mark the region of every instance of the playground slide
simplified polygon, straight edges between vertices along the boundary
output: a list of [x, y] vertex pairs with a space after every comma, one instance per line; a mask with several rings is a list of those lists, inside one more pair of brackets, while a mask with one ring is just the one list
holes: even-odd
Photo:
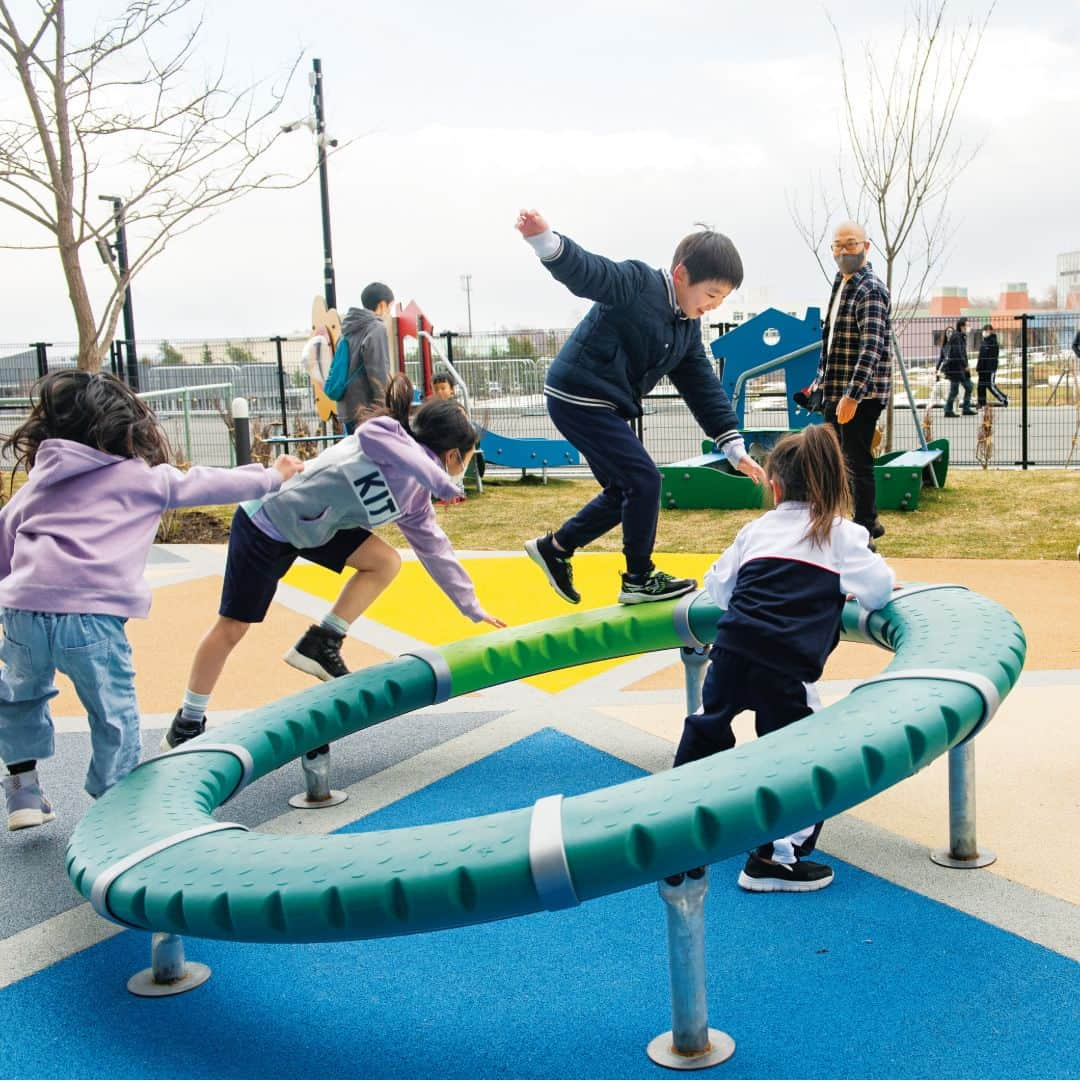
[[69, 844], [66, 867], [74, 885], [104, 917], [130, 927], [215, 938], [276, 942], [342, 940], [408, 934], [556, 909], [657, 880], [688, 867], [719, 860], [853, 806], [908, 776], [982, 728], [1018, 679], [1025, 655], [1024, 633], [1005, 608], [960, 586], [907, 587], [878, 613], [846, 605], [843, 637], [896, 651], [889, 669], [803, 723], [687, 766], [565, 800], [556, 794], [527, 807], [475, 819], [380, 832], [314, 837], [270, 836], [213, 817], [213, 812], [249, 783], [326, 742], [454, 696], [572, 664], [708, 642], [720, 613], [702, 593], [664, 604], [603, 609], [496, 632], [440, 648], [426, 647], [247, 713], [170, 753], [148, 761], [99, 799], [78, 825]]

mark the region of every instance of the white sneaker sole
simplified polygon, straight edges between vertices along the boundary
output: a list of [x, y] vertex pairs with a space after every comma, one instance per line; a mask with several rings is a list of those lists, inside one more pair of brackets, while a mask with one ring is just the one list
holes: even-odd
[[8, 830], [13, 831], [40, 826], [54, 820], [56, 814], [52, 812], [47, 813], [31, 808], [26, 808], [8, 814]]
[[662, 596], [649, 595], [645, 594], [620, 592], [618, 596], [618, 603], [626, 605], [645, 603], [652, 603], [670, 600], [684, 595], [697, 589], [696, 583], [691, 583], [687, 587], [676, 592], [669, 592]]
[[328, 672], [317, 662], [301, 654], [293, 646], [283, 656], [284, 661], [291, 666], [323, 681], [332, 681], [335, 677]]
[[539, 551], [536, 540], [525, 541], [524, 547], [528, 556], [542, 571], [549, 584], [556, 594], [569, 603], [575, 605], [580, 603], [580, 596], [576, 599], [568, 595], [561, 589], [552, 575], [543, 557]]
[[814, 892], [827, 887], [832, 884], [834, 876], [810, 881], [799, 882], [779, 879], [759, 879], [749, 876], [744, 872], [740, 872], [738, 883], [739, 887], [749, 892]]

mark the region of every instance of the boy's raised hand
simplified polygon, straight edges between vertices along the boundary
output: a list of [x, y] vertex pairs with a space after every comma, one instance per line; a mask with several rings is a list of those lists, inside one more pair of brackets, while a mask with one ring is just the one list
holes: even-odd
[[521, 209], [515, 223], [515, 228], [526, 238], [537, 236], [548, 231], [550, 227], [542, 215], [535, 209]]
[[305, 462], [297, 457], [290, 454], [280, 454], [271, 466], [281, 474], [283, 481], [287, 480], [297, 473], [303, 471]]

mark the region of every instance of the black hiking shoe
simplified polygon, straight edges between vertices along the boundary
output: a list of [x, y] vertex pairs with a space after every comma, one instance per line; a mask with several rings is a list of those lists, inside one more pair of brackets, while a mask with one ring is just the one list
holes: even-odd
[[286, 652], [283, 659], [290, 665], [323, 681], [328, 681], [350, 673], [342, 659], [340, 649], [345, 635], [338, 635], [318, 625], [311, 625], [299, 641]]
[[877, 539], [884, 535], [886, 531], [885, 527], [879, 520], [875, 520], [868, 531], [870, 535], [871, 539]]
[[622, 574], [622, 588], [618, 596], [618, 602], [622, 604], [633, 604], [667, 600], [681, 596], [697, 588], [696, 579], [678, 578], [653, 568], [648, 574], [638, 575]]
[[738, 879], [738, 884], [742, 889], [752, 892], [809, 892], [823, 889], [833, 882], [833, 870], [828, 865], [808, 860], [800, 860], [793, 864], [782, 864], [763, 859], [755, 853], [750, 855]]
[[181, 710], [177, 710], [168, 729], [162, 738], [159, 747], [162, 752], [167, 752], [188, 741], [204, 733], [206, 726], [206, 719], [205, 715], [198, 721], [191, 721], [183, 719]]
[[552, 533], [548, 533], [544, 536], [525, 542], [524, 547], [530, 559], [542, 569], [549, 583], [558, 595], [571, 604], [579, 604], [581, 599], [579, 592], [574, 588], [572, 567], [569, 554], [559, 552], [554, 546]]

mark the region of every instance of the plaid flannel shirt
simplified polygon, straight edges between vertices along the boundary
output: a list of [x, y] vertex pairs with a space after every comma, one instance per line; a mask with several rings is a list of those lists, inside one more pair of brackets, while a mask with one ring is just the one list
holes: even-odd
[[830, 313], [838, 289], [843, 289], [830, 347], [830, 326], [828, 314], [823, 329], [823, 347], [817, 375], [817, 384], [823, 389], [825, 401], [837, 402], [846, 395], [856, 401], [869, 397], [887, 401], [891, 392], [892, 371], [890, 347], [891, 335], [890, 300], [886, 286], [875, 276], [868, 262], [845, 283], [841, 274], [837, 274], [826, 313]]

